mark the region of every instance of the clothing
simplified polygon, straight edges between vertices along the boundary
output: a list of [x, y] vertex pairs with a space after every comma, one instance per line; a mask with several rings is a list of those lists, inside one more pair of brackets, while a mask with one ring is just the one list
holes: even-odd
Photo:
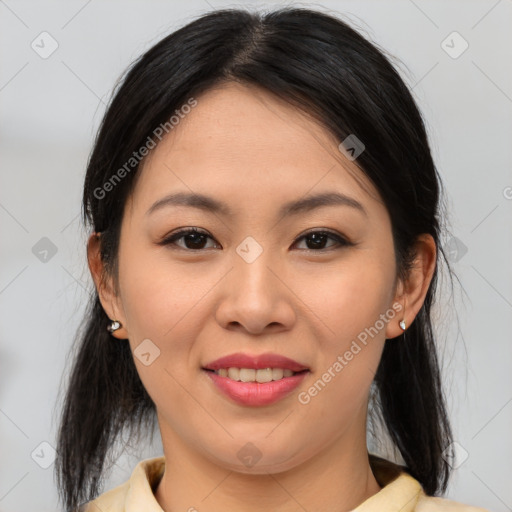
[[[369, 458], [371, 468], [377, 481], [382, 488], [379, 492], [366, 500], [351, 512], [490, 512], [485, 509], [470, 506], [442, 498], [426, 496], [419, 482], [404, 471], [403, 467], [371, 454]], [[166, 458], [162, 456], [143, 460], [136, 465], [129, 480], [117, 487], [102, 494], [97, 498], [82, 506], [79, 512], [163, 512], [154, 495], [155, 491], [164, 471]]]

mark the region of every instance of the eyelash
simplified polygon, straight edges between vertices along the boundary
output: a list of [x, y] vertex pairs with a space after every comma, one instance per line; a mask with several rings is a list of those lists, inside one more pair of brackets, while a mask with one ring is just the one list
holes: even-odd
[[[206, 249], [191, 249], [178, 246], [175, 242], [180, 239], [190, 234], [196, 234], [203, 235], [213, 240], [213, 238], [206, 232], [195, 228], [191, 228], [178, 231], [163, 239], [158, 245], [167, 246], [174, 245], [179, 249], [190, 252], [200, 252]], [[302, 239], [314, 234], [325, 235], [338, 243], [338, 248], [356, 245], [337, 233], [327, 230], [314, 230], [299, 236], [293, 243], [293, 246]], [[334, 246], [326, 248], [318, 249], [301, 249], [310, 252], [324, 252], [337, 248]]]

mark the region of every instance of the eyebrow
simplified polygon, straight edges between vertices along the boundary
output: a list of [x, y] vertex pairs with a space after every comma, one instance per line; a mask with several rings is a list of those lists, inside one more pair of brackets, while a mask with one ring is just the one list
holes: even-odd
[[[344, 194], [336, 192], [325, 192], [288, 202], [282, 205], [278, 213], [278, 217], [283, 217], [295, 215], [312, 211], [318, 208], [330, 206], [347, 206], [355, 209], [367, 216], [367, 212], [361, 203], [355, 199]], [[163, 208], [173, 206], [185, 206], [198, 209], [216, 214], [221, 214], [225, 216], [232, 216], [233, 212], [226, 204], [215, 199], [209, 196], [197, 193], [182, 193], [170, 194], [156, 201], [145, 214], [149, 215]]]

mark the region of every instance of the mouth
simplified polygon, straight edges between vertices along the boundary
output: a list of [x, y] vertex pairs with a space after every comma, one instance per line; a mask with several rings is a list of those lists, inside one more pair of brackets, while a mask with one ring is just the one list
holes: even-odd
[[239, 353], [224, 357], [205, 365], [202, 369], [214, 385], [215, 389], [239, 405], [252, 406], [260, 406], [269, 405], [282, 399], [293, 391], [311, 371], [309, 368], [291, 359], [275, 354], [270, 353], [253, 356]]

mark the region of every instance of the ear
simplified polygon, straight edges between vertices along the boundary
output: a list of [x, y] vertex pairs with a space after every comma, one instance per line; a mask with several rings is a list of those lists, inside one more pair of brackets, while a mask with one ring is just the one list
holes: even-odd
[[405, 282], [399, 281], [393, 303], [399, 303], [402, 307], [397, 313], [396, 320], [388, 323], [386, 329], [386, 338], [389, 339], [395, 338], [404, 332], [399, 325], [400, 320], [404, 320], [406, 325], [406, 329], [411, 325], [422, 306], [433, 276], [436, 265], [436, 256], [437, 248], [434, 240], [432, 236], [428, 234], [423, 234], [418, 236], [415, 245], [415, 257], [411, 268]]
[[108, 317], [112, 320], [118, 320], [121, 324], [121, 328], [110, 334], [119, 339], [128, 339], [128, 334], [126, 320], [120, 298], [116, 295], [112, 277], [108, 276], [105, 271], [104, 264], [101, 257], [101, 233], [93, 233], [89, 238], [87, 246], [87, 255], [89, 268], [101, 303], [104, 310]]

